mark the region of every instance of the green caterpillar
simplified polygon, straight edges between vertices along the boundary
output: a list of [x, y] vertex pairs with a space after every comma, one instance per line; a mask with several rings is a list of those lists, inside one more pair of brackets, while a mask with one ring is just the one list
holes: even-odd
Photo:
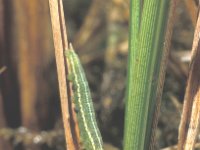
[[103, 150], [103, 144], [99, 129], [98, 128], [95, 117], [95, 114], [93, 106], [89, 88], [88, 83], [86, 79], [85, 74], [80, 61], [77, 54], [76, 54], [73, 49], [70, 45], [70, 49], [66, 51], [66, 55], [69, 72], [69, 76], [73, 86], [74, 100], [75, 106], [77, 110], [77, 115], [78, 123], [80, 130], [80, 134], [84, 149], [89, 150]]

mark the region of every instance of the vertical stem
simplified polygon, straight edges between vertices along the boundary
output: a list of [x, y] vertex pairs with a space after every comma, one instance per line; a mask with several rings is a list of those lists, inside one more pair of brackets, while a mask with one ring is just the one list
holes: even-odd
[[76, 149], [76, 145], [74, 143], [71, 128], [70, 123], [69, 106], [67, 94], [66, 67], [64, 57], [64, 49], [68, 47], [66, 34], [64, 34], [62, 33], [67, 31], [65, 29], [63, 32], [64, 21], [64, 17], [63, 13], [60, 12], [60, 10], [62, 6], [62, 1], [60, 0], [49, 0], [50, 11], [51, 17], [53, 34], [54, 40], [55, 52], [57, 69], [59, 85], [60, 97], [61, 101], [61, 105], [63, 120], [65, 132], [66, 140], [66, 145], [67, 149], [71, 150], [75, 150]]
[[141, 1], [136, 1], [132, 0], [131, 7], [131, 16], [130, 45], [128, 70], [127, 99], [126, 104], [125, 135], [124, 150], [140, 150], [149, 149], [150, 141], [151, 128], [152, 123], [153, 115], [155, 111], [156, 99], [156, 94], [160, 94], [155, 92], [155, 90], [159, 84], [157, 79], [159, 76], [163, 52], [165, 32], [166, 30], [166, 25], [168, 17], [169, 7], [170, 0], [163, 1], [155, 0], [147, 0], [143, 2], [142, 15], [140, 11]]
[[[131, 68], [130, 70], [132, 63], [133, 65], [136, 60], [137, 56], [137, 46], [139, 30], [140, 26], [141, 8], [141, 4], [140, 0], [131, 0], [130, 9], [130, 25], [129, 46], [128, 71], [128, 77], [127, 84], [128, 87], [126, 95], [127, 95], [126, 105], [125, 122], [124, 144], [124, 150], [129, 150], [131, 149], [136, 150], [132, 148], [136, 147], [134, 146], [136, 145], [132, 144], [136, 137], [133, 134], [135, 133], [135, 129], [131, 127], [130, 129], [130, 125], [133, 125], [135, 120], [133, 119], [136, 119], [132, 117], [132, 113], [134, 113], [132, 109], [134, 103], [132, 99], [131, 82], [133, 82], [133, 72]], [[133, 136], [128, 136], [131, 135]]]
[[[200, 75], [200, 71], [199, 67], [200, 63], [200, 35], [199, 37], [200, 29], [200, 15], [198, 15], [197, 25], [196, 26], [193, 43], [192, 50], [192, 59], [191, 61], [189, 74], [186, 91], [184, 99], [183, 112], [181, 117], [181, 121], [179, 129], [179, 137], [178, 150], [190, 150], [194, 149], [194, 146], [199, 129], [200, 113], [200, 78], [199, 80]], [[189, 124], [189, 129], [188, 127]]]
[[[158, 49], [158, 53], [157, 62], [159, 62], [155, 69], [155, 77], [158, 78], [157, 84], [154, 85], [156, 86], [152, 88], [151, 102], [152, 102], [149, 110], [147, 132], [145, 145], [148, 146], [150, 150], [154, 150], [155, 142], [155, 134], [158, 121], [158, 116], [160, 109], [162, 94], [165, 79], [165, 75], [166, 71], [169, 53], [170, 52], [171, 38], [174, 24], [175, 16], [175, 11], [177, 0], [172, 0], [174, 1], [162, 1], [161, 9], [159, 23], [158, 33], [157, 40], [160, 40], [156, 48]], [[164, 15], [169, 16], [167, 17], [163, 17]], [[155, 89], [156, 87], [156, 91], [155, 93]]]
[[62, 0], [58, 0], [58, 8], [60, 20], [61, 32], [63, 46], [64, 50], [68, 49], [68, 46], [67, 33], [65, 22], [64, 13], [63, 8], [63, 4]]

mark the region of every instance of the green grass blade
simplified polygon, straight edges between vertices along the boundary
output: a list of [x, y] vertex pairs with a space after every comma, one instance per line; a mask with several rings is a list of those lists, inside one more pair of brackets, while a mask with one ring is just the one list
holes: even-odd
[[[128, 71], [127, 99], [126, 104], [124, 144], [124, 150], [143, 150], [148, 147], [148, 145], [144, 146], [147, 142], [149, 145], [149, 138], [147, 134], [149, 134], [152, 132], [146, 131], [147, 127], [151, 126], [152, 122], [147, 120], [153, 119], [148, 115], [150, 110], [152, 116], [154, 111], [155, 101], [154, 97], [157, 85], [156, 81], [159, 73], [160, 62], [162, 57], [162, 50], [164, 43], [165, 30], [167, 17], [167, 11], [163, 8], [164, 4], [168, 4], [171, 0], [145, 0], [144, 2], [141, 23], [139, 18], [138, 23], [142, 26], [138, 29], [133, 29], [136, 23], [131, 21], [130, 28], [130, 45]], [[134, 13], [140, 13], [140, 11], [136, 12], [138, 9], [131, 8], [131, 20], [132, 20], [136, 20]], [[133, 6], [136, 2], [139, 4], [139, 1], [133, 0], [132, 2]]]
[[[131, 32], [129, 39], [130, 39], [129, 46], [130, 47], [136, 48], [137, 46], [139, 31], [140, 27], [141, 13], [141, 5], [142, 5], [140, 1], [141, 0], [132, 0], [131, 3], [131, 14], [130, 23], [132, 26], [131, 30], [130, 28], [130, 34]], [[133, 62], [131, 61], [136, 60], [137, 57], [136, 52], [136, 51], [130, 51], [129, 59], [129, 63], [127, 64], [132, 64]]]
[[[145, 144], [145, 149], [149, 149], [149, 145], [152, 144], [151, 146], [153, 147], [153, 144], [149, 142], [151, 142], [151, 137], [153, 130], [152, 131], [154, 120], [153, 121], [154, 117], [155, 110], [157, 106], [156, 102], [160, 100], [157, 100], [157, 94], [160, 93], [156, 91], [158, 90], [162, 90], [162, 88], [162, 87], [158, 87], [159, 83], [160, 80], [159, 80], [161, 64], [162, 59], [164, 56], [164, 46], [166, 31], [167, 24], [170, 6], [170, 0], [162, 0], [161, 3], [159, 11], [159, 15], [158, 17], [156, 33], [155, 38], [154, 48], [157, 52], [156, 57], [156, 62], [154, 65], [154, 77], [151, 89], [150, 102], [149, 104], [148, 117], [147, 121], [148, 120], [146, 129]], [[161, 89], [157, 89], [160, 88], [161, 88]], [[164, 65], [166, 65], [165, 63]], [[156, 119], [155, 121], [157, 121]]]
[[[138, 38], [140, 26], [141, 12], [141, 1], [139, 0], [131, 0], [130, 11], [131, 11], [130, 16], [130, 23], [132, 27], [133, 28], [130, 28], [129, 46], [131, 49], [129, 52], [128, 64], [128, 68], [131, 68], [133, 63], [136, 61], [137, 57], [137, 52], [136, 54]], [[127, 107], [126, 110], [126, 115], [128, 114], [125, 119], [125, 132], [124, 141], [125, 141], [124, 145], [124, 149], [126, 150], [131, 149], [132, 145], [131, 144], [134, 139], [133, 135], [130, 140], [129, 137], [130, 139], [129, 133], [131, 133], [134, 131], [130, 131], [133, 129], [128, 126], [134, 121], [130, 119], [129, 118], [130, 113], [129, 109], [131, 109], [131, 107]], [[133, 76], [133, 71], [130, 69], [128, 69], [128, 79], [127, 84], [133, 82], [131, 77], [129, 76]], [[127, 90], [127, 96], [131, 95], [132, 90]], [[126, 104], [127, 106], [131, 106], [130, 101], [127, 101]]]

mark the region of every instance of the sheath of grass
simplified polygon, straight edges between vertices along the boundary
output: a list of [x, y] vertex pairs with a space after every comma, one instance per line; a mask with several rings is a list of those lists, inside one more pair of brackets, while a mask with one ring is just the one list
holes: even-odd
[[143, 1], [143, 7], [140, 0], [131, 0], [130, 38], [129, 45], [128, 79], [127, 86], [126, 110], [125, 117], [125, 123], [124, 146], [124, 150], [144, 150], [148, 149], [149, 145], [151, 130], [152, 121], [154, 110], [156, 103], [156, 93], [158, 82], [161, 59], [163, 54], [162, 50], [163, 50], [164, 41], [166, 24], [167, 20], [170, 0], [147, 0]]
[[[165, 60], [167, 59], [169, 51], [170, 50], [166, 49], [170, 47], [167, 44], [170, 44], [170, 40], [169, 43], [164, 39], [169, 38], [171, 37], [165, 37], [167, 36], [171, 36], [171, 33], [170, 35], [166, 35], [166, 32], [170, 32], [171, 29], [167, 29], [167, 25], [170, 8], [170, 5], [171, 1], [169, 0], [162, 0], [159, 9], [159, 15], [157, 21], [157, 25], [155, 37], [155, 41], [153, 49], [156, 51], [154, 69], [153, 78], [153, 82], [151, 86], [150, 101], [149, 105], [147, 123], [145, 141], [145, 149], [150, 149], [149, 145], [151, 144], [151, 149], [153, 149], [155, 143], [150, 143], [154, 137], [152, 137], [152, 132], [156, 131], [155, 130], [153, 126], [154, 123], [157, 124], [157, 117], [156, 120], [153, 120], [156, 114], [154, 113], [160, 113], [158, 112], [154, 112], [157, 110], [156, 107], [160, 107], [161, 94], [163, 89], [163, 83], [158, 83], [160, 82], [164, 82], [164, 76], [161, 72], [166, 70], [166, 65], [167, 65]], [[160, 70], [161, 68], [165, 70]], [[172, 20], [171, 18], [170, 21]], [[163, 62], [160, 61], [165, 61]]]

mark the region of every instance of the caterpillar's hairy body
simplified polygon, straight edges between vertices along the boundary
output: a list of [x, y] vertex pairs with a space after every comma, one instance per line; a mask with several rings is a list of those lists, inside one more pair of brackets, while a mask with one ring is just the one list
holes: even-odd
[[79, 59], [77, 55], [74, 51], [72, 47], [70, 49], [66, 51], [66, 55], [67, 59], [70, 77], [73, 85], [74, 99], [75, 106], [78, 110], [77, 114], [78, 122], [80, 130], [80, 134], [83, 144], [84, 148], [87, 150], [103, 150], [103, 144], [99, 129], [98, 128], [95, 117], [95, 114], [93, 106], [89, 88], [83, 69]]

